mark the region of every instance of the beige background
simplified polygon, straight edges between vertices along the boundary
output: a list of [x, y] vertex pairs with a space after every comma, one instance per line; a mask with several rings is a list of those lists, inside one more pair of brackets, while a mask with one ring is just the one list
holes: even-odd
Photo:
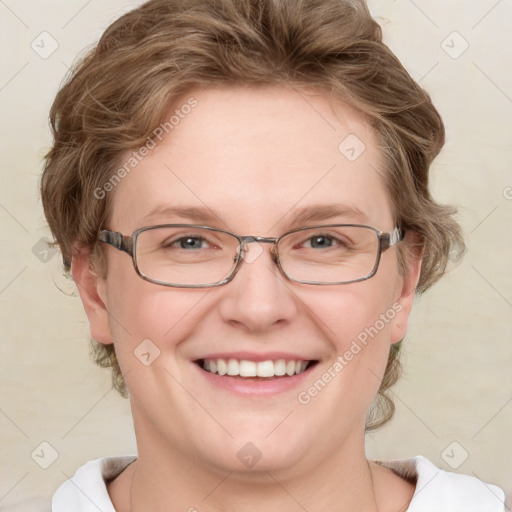
[[[456, 469], [512, 490], [512, 241], [512, 73], [510, 63], [512, 5], [510, 1], [484, 0], [469, 2], [462, 0], [372, 0], [369, 5], [384, 27], [386, 40], [410, 72], [431, 94], [446, 123], [448, 141], [432, 170], [432, 186], [437, 199], [460, 206], [459, 219], [467, 233], [468, 251], [464, 261], [416, 303], [405, 347], [405, 375], [394, 391], [398, 412], [392, 424], [368, 437], [368, 455], [372, 458], [399, 458], [423, 454], [445, 470], [460, 464]], [[73, 285], [61, 276], [59, 255], [42, 251], [41, 237], [48, 237], [38, 194], [41, 159], [50, 142], [46, 115], [62, 78], [78, 52], [96, 40], [109, 23], [121, 13], [141, 2], [85, 0], [0, 0], [0, 19], [2, 38], [0, 81], [1, 128], [0, 247], [0, 315], [1, 335], [0, 380], [0, 509], [24, 499], [51, 496], [56, 487], [82, 463], [98, 456], [133, 453], [135, 448], [128, 403], [110, 390], [109, 372], [95, 368], [88, 358], [87, 324]], [[52, 456], [58, 457], [47, 470], [39, 466], [52, 462]], [[48, 56], [53, 44], [59, 47]]]

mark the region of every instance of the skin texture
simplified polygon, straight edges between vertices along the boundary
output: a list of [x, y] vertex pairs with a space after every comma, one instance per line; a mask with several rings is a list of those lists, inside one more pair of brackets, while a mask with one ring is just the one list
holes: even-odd
[[[383, 253], [377, 275], [365, 281], [346, 285], [314, 286], [291, 282], [283, 277], [271, 257], [270, 248], [264, 244], [262, 253], [252, 263], [244, 263], [232, 282], [218, 288], [196, 289], [169, 288], [146, 282], [137, 275], [129, 256], [109, 246], [107, 278], [99, 279], [90, 270], [87, 254], [76, 253], [72, 268], [95, 340], [114, 344], [130, 393], [139, 454], [139, 458], [108, 487], [117, 510], [184, 510], [245, 512], [256, 508], [283, 512], [333, 510], [342, 511], [405, 510], [415, 488], [388, 470], [367, 462], [364, 449], [365, 415], [378, 390], [391, 344], [404, 338], [419, 271], [419, 263], [412, 264], [405, 278], [398, 273], [396, 247]], [[239, 87], [190, 91], [199, 104], [115, 189], [112, 219], [107, 227], [129, 236], [136, 228], [163, 223], [192, 223], [212, 225], [244, 235], [277, 236], [297, 226], [291, 224], [292, 214], [303, 207], [333, 204], [359, 208], [364, 216], [343, 215], [308, 224], [365, 223], [387, 233], [394, 228], [390, 199], [383, 183], [380, 154], [373, 133], [359, 113], [339, 103], [335, 113], [322, 95], [286, 87], [244, 88]], [[268, 397], [244, 397], [210, 384], [193, 361], [207, 354], [231, 351], [267, 352], [282, 351], [320, 361], [297, 388]], [[297, 394], [312, 385], [349, 347], [357, 335], [398, 302], [402, 308], [308, 405], [299, 404]], [[210, 220], [189, 219], [163, 213], [147, 216], [154, 208], [170, 206], [208, 208], [216, 216]], [[356, 134], [367, 148], [355, 161], [349, 161], [337, 148], [348, 134]], [[133, 354], [143, 339], [150, 339], [160, 350], [159, 358], [146, 367]], [[247, 469], [236, 453], [250, 441], [263, 455], [256, 465]]]

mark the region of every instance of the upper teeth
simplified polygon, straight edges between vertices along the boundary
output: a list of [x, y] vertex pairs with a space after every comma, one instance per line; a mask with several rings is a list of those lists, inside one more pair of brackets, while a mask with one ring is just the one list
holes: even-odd
[[306, 369], [308, 362], [301, 360], [296, 361], [292, 360], [288, 361], [281, 359], [275, 361], [271, 360], [262, 361], [258, 362], [246, 360], [227, 359], [205, 359], [203, 362], [203, 368], [207, 371], [221, 375], [248, 377], [269, 377], [299, 374]]

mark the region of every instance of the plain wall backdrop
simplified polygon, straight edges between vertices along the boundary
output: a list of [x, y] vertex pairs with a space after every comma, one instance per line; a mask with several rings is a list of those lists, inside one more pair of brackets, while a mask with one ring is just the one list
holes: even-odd
[[[431, 169], [432, 190], [437, 200], [457, 205], [468, 248], [464, 260], [416, 302], [404, 346], [404, 375], [393, 391], [397, 412], [392, 423], [367, 437], [368, 458], [402, 458], [422, 454], [444, 469], [473, 475], [512, 490], [512, 173], [512, 77], [510, 53], [512, 46], [512, 2], [505, 0], [414, 0], [371, 0], [370, 8], [384, 29], [385, 40], [412, 75], [430, 93], [445, 122], [448, 142]], [[0, 510], [18, 501], [39, 497], [48, 500], [56, 488], [86, 461], [101, 456], [134, 453], [135, 444], [128, 402], [111, 390], [109, 371], [96, 368], [90, 360], [87, 322], [73, 284], [62, 276], [60, 254], [46, 246], [47, 230], [38, 193], [43, 156], [49, 146], [48, 112], [62, 79], [78, 53], [96, 41], [105, 28], [122, 13], [141, 3], [136, 1], [63, 0], [0, 0], [1, 51], [0, 86], [1, 125], [0, 250], [0, 381]]]

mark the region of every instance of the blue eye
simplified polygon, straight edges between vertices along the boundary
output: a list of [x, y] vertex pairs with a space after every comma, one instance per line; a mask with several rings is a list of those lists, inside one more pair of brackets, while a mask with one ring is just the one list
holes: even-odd
[[340, 249], [348, 247], [348, 242], [338, 237], [322, 234], [317, 234], [310, 237], [302, 243], [302, 246], [306, 248], [320, 249], [325, 248], [336, 247]]
[[165, 249], [197, 250], [211, 248], [211, 244], [203, 237], [199, 236], [180, 236], [182, 237], [171, 239], [167, 239], [161, 243], [161, 247]]
[[190, 250], [191, 249], [200, 249], [205, 248], [205, 244], [207, 244], [207, 242], [204, 238], [200, 237], [193, 237], [182, 237], [168, 244], [167, 247], [176, 247], [180, 249]]
[[329, 247], [333, 245], [335, 240], [331, 237], [323, 235], [316, 235], [308, 239], [310, 243], [310, 247], [315, 248]]

